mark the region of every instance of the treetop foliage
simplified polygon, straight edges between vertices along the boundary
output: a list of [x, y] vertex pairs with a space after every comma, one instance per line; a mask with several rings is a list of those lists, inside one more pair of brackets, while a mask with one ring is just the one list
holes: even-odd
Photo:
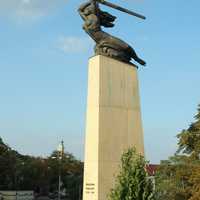
[[187, 130], [184, 130], [179, 134], [177, 136], [179, 140], [178, 143], [178, 153], [184, 153], [197, 159], [200, 158], [199, 156], [200, 154], [200, 104], [198, 107], [198, 112], [195, 116], [195, 122], [192, 123]]

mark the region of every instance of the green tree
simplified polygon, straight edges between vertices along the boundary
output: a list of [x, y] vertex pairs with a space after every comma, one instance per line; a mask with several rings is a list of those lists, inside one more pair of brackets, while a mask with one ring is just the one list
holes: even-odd
[[54, 151], [48, 159], [48, 164], [50, 172], [50, 190], [53, 191], [57, 191], [58, 189], [58, 180], [59, 166], [61, 171], [62, 177], [62, 189], [66, 189], [68, 197], [72, 200], [75, 200], [80, 198], [81, 193], [82, 189], [83, 175], [83, 163], [75, 158], [72, 154], [64, 152], [62, 159], [63, 160], [59, 160], [58, 152]]
[[[0, 190], [35, 190], [40, 189], [40, 192], [44, 193], [48, 193], [49, 191], [54, 192], [58, 192], [58, 174], [60, 163], [58, 157], [57, 159], [58, 152], [54, 151], [51, 156], [46, 158], [27, 156], [19, 154], [17, 151], [12, 150], [9, 146], [5, 144], [0, 137]], [[75, 158], [72, 154], [64, 153], [61, 168], [63, 187], [67, 191], [68, 195], [71, 200], [76, 200], [80, 197], [82, 188], [83, 168], [83, 163]]]
[[178, 149], [178, 153], [182, 152], [183, 153], [187, 154], [191, 156], [195, 159], [199, 159], [200, 153], [200, 105], [198, 105], [198, 112], [195, 116], [195, 122], [193, 122], [187, 130], [184, 130], [177, 136], [179, 140], [178, 144], [179, 148]]
[[192, 123], [187, 130], [183, 130], [180, 134], [177, 135], [178, 139], [178, 149], [175, 155], [168, 160], [164, 162], [162, 162], [156, 176], [156, 197], [158, 200], [162, 199], [163, 200], [199, 200], [200, 195], [200, 156], [199, 158], [200, 152], [200, 104], [198, 107], [198, 112], [195, 116], [195, 122]]
[[189, 200], [199, 200], [200, 198], [200, 163], [192, 170], [191, 177], [190, 175], [189, 181], [191, 185], [190, 190], [191, 196]]
[[161, 200], [159, 199], [166, 200], [187, 200], [189, 199], [191, 195], [190, 190], [190, 185], [189, 179], [192, 172], [195, 167], [195, 165], [189, 160], [191, 159], [186, 156], [179, 156], [177, 155], [173, 157], [166, 161], [162, 161], [160, 166], [156, 175], [156, 199]]
[[16, 184], [16, 172], [15, 168], [16, 164], [18, 161], [19, 154], [15, 151], [11, 149], [8, 145], [5, 144], [1, 138], [0, 139], [0, 190], [5, 189], [13, 190], [15, 188]]
[[148, 178], [148, 175], [145, 169], [146, 167], [147, 162], [145, 161], [143, 156], [137, 154], [135, 150], [136, 149], [131, 148], [122, 155], [121, 161], [121, 165], [119, 174], [116, 179], [116, 183], [114, 189], [112, 189], [110, 194], [108, 198], [110, 200], [152, 200], [154, 199], [153, 194], [153, 185], [152, 181]]

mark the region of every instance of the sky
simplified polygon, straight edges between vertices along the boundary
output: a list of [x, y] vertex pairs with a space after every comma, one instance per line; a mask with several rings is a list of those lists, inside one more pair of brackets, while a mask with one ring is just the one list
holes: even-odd
[[[24, 154], [40, 156], [48, 156], [58, 145], [59, 141], [64, 140], [66, 151], [73, 153], [79, 159], [83, 159], [84, 155], [85, 122], [86, 108], [88, 60], [93, 54], [93, 43], [81, 28], [83, 23], [77, 12], [77, 8], [82, 1], [76, 0], [0, 0], [0, 133], [0, 137], [13, 148]], [[101, 8], [110, 12], [118, 17], [115, 28], [106, 31], [121, 38], [131, 44], [140, 56], [146, 60], [147, 66], [138, 68], [139, 77], [142, 115], [144, 132], [146, 159], [153, 163], [166, 159], [176, 151], [177, 145], [176, 135], [183, 129], [188, 127], [194, 118], [197, 106], [200, 102], [199, 82], [200, 68], [200, 28], [199, 24], [200, 14], [199, 10], [200, 2], [196, 0], [187, 1], [177, 0], [170, 0], [166, 1], [156, 0], [115, 0], [111, 1], [145, 15], [148, 19], [144, 21], [105, 7]]]

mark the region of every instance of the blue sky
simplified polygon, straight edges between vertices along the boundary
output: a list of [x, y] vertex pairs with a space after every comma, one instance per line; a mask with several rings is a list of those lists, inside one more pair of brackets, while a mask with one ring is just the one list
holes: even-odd
[[[48, 0], [0, 0], [0, 106], [0, 135], [8, 144], [22, 153], [34, 155], [47, 155], [56, 148], [60, 140], [64, 138], [66, 150], [73, 153], [79, 158], [83, 159], [87, 84], [87, 66], [88, 58], [93, 55], [93, 43], [81, 29], [82, 22], [76, 11], [81, 0], [60, 0], [56, 1]], [[196, 0], [187, 1], [177, 0], [162, 1], [158, 0], [115, 0], [114, 2], [146, 15], [148, 20], [143, 21], [109, 9], [111, 13], [118, 16], [116, 27], [108, 31], [130, 43], [135, 48], [139, 55], [147, 61], [147, 67], [139, 69], [141, 102], [144, 130], [146, 156], [149, 161], [157, 163], [160, 159], [165, 159], [175, 151], [177, 141], [175, 136], [192, 122], [197, 106], [200, 102], [199, 82], [200, 64], [200, 28], [199, 23], [200, 15], [199, 10], [200, 2]]]

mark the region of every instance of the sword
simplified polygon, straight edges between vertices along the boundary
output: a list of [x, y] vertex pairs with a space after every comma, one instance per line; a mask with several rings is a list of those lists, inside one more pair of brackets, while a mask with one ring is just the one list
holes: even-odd
[[124, 12], [131, 15], [139, 18], [145, 20], [146, 18], [146, 17], [142, 15], [135, 12], [129, 10], [125, 8], [119, 6], [115, 4], [108, 2], [104, 0], [97, 0], [97, 2], [107, 6], [113, 8], [122, 12]]

